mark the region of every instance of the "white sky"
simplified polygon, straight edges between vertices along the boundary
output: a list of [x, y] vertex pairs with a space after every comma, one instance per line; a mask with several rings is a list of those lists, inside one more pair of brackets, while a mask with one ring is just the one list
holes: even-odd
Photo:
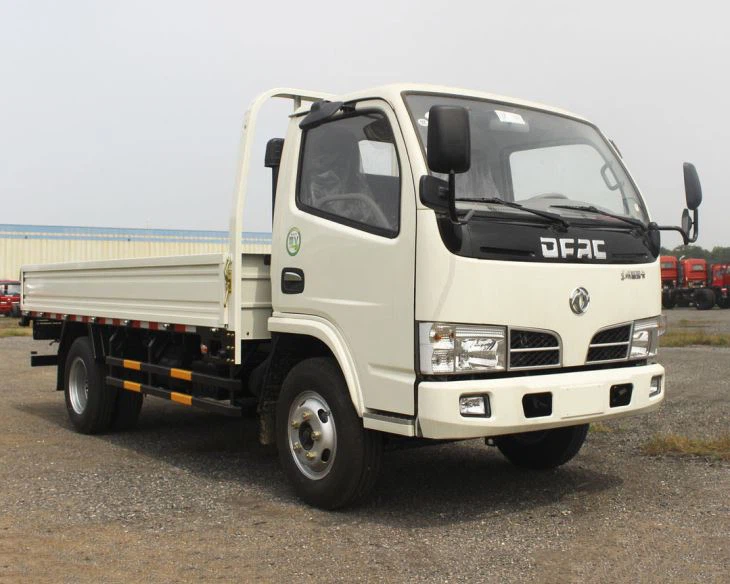
[[[339, 93], [390, 82], [409, 81], [461, 86], [538, 101], [572, 110], [591, 119], [617, 142], [658, 223], [678, 224], [684, 202], [682, 161], [695, 162], [702, 181], [705, 200], [700, 210], [700, 246], [730, 245], [730, 202], [727, 173], [729, 149], [730, 34], [726, 31], [730, 12], [721, 2], [648, 2], [615, 0], [611, 2], [493, 2], [430, 1], [308, 2], [160, 1], [0, 0], [0, 223], [211, 229], [227, 229], [234, 183], [242, 114], [256, 93], [274, 86], [291, 86]], [[268, 230], [268, 190], [262, 204], [248, 209], [247, 230]], [[664, 233], [663, 245], [673, 247], [681, 242], [678, 234]], [[259, 180], [268, 189], [268, 173]]]

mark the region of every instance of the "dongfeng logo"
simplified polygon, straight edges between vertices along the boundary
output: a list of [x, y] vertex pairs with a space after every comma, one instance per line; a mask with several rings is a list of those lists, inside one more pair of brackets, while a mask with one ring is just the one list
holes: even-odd
[[587, 290], [583, 287], [579, 287], [572, 292], [569, 300], [570, 308], [577, 315], [585, 314], [590, 302], [590, 296]]

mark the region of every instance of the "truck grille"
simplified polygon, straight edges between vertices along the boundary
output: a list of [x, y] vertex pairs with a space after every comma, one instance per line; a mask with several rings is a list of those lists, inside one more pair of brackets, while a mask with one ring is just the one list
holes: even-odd
[[623, 360], [627, 359], [629, 350], [631, 331], [631, 324], [626, 324], [602, 330], [595, 334], [590, 343], [586, 362], [590, 363]]
[[544, 331], [520, 330], [510, 330], [509, 369], [556, 367], [560, 365], [560, 343], [556, 335], [550, 332]]

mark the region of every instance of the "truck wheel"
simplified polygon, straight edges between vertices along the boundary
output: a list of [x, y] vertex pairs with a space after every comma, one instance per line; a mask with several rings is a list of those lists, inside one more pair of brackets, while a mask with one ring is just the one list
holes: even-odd
[[567, 462], [577, 455], [584, 442], [588, 432], [589, 424], [498, 437], [494, 437], [495, 444], [506, 458], [514, 465], [525, 468], [539, 470], [550, 469], [561, 465]]
[[714, 293], [710, 290], [702, 289], [695, 292], [694, 299], [695, 305], [698, 310], [709, 310], [713, 308], [715, 303], [715, 297]]
[[662, 294], [662, 306], [667, 309], [671, 309], [675, 307], [676, 301], [676, 295], [673, 290], [665, 290]]
[[334, 509], [355, 503], [367, 496], [374, 486], [381, 466], [383, 445], [380, 433], [365, 429], [351, 402], [346, 383], [336, 362], [330, 358], [310, 358], [296, 365], [285, 378], [277, 404], [276, 417], [277, 446], [282, 467], [298, 496], [308, 504], [325, 509]]
[[64, 391], [67, 410], [72, 423], [77, 431], [86, 434], [94, 434], [106, 431], [110, 428], [118, 391], [114, 388], [107, 387], [104, 380], [106, 368], [94, 360], [90, 342], [87, 337], [79, 337], [73, 343], [67, 355], [66, 361]]
[[723, 297], [721, 293], [722, 292], [717, 291], [716, 294], [716, 304], [717, 304], [719, 308], [724, 309], [730, 308], [730, 297]]

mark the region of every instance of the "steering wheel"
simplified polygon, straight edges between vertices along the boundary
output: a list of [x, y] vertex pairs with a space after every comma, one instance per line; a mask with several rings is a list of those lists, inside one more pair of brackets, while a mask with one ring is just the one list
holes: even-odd
[[[320, 208], [324, 208], [332, 203], [340, 201], [358, 201], [366, 204], [369, 217], [356, 219], [366, 223], [370, 223], [377, 227], [386, 228], [391, 228], [391, 223], [381, 209], [371, 198], [364, 194], [360, 193], [343, 193], [341, 194], [335, 194], [324, 197], [318, 202]], [[355, 218], [349, 215], [349, 218], [353, 219]]]

